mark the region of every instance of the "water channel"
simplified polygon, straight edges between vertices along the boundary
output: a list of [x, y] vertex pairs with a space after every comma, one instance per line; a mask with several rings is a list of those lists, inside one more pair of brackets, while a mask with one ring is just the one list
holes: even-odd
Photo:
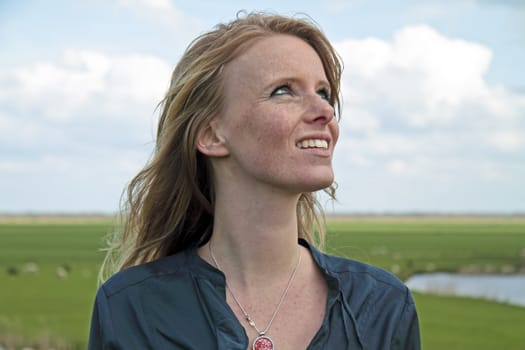
[[423, 293], [479, 298], [521, 306], [525, 307], [525, 275], [475, 275], [442, 273], [425, 274], [415, 275], [409, 278], [406, 282], [407, 286], [413, 291]]

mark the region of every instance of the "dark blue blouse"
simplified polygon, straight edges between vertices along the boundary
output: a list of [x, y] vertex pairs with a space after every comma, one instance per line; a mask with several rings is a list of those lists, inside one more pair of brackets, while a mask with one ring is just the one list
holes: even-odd
[[[118, 272], [98, 289], [92, 317], [91, 330], [88, 349], [146, 349], [247, 350], [248, 338], [244, 329], [226, 302], [225, 278], [223, 274], [200, 257], [195, 248], [190, 250]], [[328, 350], [353, 349], [379, 350], [384, 349], [415, 350], [420, 348], [420, 338], [417, 314], [413, 300], [407, 287], [393, 275], [379, 268], [351, 260], [323, 254], [301, 239], [301, 244], [310, 249], [315, 261], [323, 272], [328, 284], [328, 296], [324, 321], [307, 349], [324, 349]]]

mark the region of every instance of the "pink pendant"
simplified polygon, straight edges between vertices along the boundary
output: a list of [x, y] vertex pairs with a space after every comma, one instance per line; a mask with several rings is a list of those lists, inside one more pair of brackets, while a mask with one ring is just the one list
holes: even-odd
[[262, 335], [261, 335], [254, 340], [253, 345], [253, 350], [274, 350], [274, 347], [273, 342], [269, 337]]

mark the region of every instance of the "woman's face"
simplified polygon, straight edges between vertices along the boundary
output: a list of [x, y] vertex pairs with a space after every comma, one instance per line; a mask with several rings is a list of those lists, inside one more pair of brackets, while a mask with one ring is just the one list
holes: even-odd
[[331, 93], [321, 60], [314, 49], [301, 39], [287, 35], [274, 35], [259, 40], [240, 56], [227, 64], [224, 69], [224, 108], [217, 122], [217, 132], [224, 141], [228, 151], [226, 171], [233, 181], [245, 181], [296, 193], [315, 191], [330, 186], [333, 181], [332, 157], [339, 131], [337, 121], [334, 117], [334, 109], [328, 102]]

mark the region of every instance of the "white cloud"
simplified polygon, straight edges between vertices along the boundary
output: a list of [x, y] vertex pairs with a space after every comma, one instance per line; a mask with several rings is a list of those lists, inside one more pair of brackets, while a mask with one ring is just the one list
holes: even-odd
[[[145, 161], [152, 147], [152, 135], [154, 111], [166, 91], [171, 74], [171, 68], [165, 61], [153, 56], [133, 54], [129, 55], [109, 55], [100, 52], [69, 49], [56, 61], [37, 62], [5, 71], [0, 71], [0, 148], [4, 153], [0, 162], [0, 171], [2, 178], [1, 192], [18, 198], [17, 203], [0, 202], [0, 211], [21, 208], [38, 208], [46, 202], [50, 203], [49, 210], [66, 206], [76, 198], [86, 198], [85, 202], [77, 201], [69, 210], [106, 210], [115, 207], [121, 190]], [[85, 186], [95, 180], [96, 186]], [[54, 190], [58, 195], [52, 196]]]
[[508, 130], [506, 131], [496, 131], [488, 133], [487, 138], [487, 142], [495, 147], [499, 150], [503, 152], [511, 152], [518, 151], [525, 148], [525, 131], [512, 131]]
[[399, 69], [403, 71], [415, 71], [422, 80], [421, 85], [424, 98], [428, 107], [438, 107], [442, 104], [457, 105], [463, 100], [482, 97], [486, 92], [483, 76], [486, 72], [491, 59], [491, 51], [483, 46], [456, 39], [449, 39], [443, 36], [428, 26], [405, 27], [395, 35], [389, 69]]
[[356, 106], [345, 106], [344, 113], [344, 117], [342, 127], [351, 131], [355, 131], [367, 133], [370, 133], [376, 130], [380, 127], [380, 119], [375, 115], [366, 110], [363, 109]]
[[36, 62], [30, 65], [16, 68], [10, 71], [0, 72], [0, 103], [4, 106], [9, 106], [13, 113], [23, 114], [25, 118], [36, 120], [40, 118], [61, 121], [66, 121], [89, 114], [104, 114], [117, 117], [123, 114], [130, 116], [140, 116], [141, 112], [151, 114], [157, 102], [161, 100], [168, 84], [171, 69], [166, 62], [153, 56], [139, 55], [110, 56], [99, 52], [68, 49], [57, 62]]
[[484, 78], [491, 62], [492, 52], [484, 46], [459, 39], [449, 39], [426, 25], [405, 27], [397, 32], [390, 42], [373, 38], [361, 40], [350, 39], [338, 43], [337, 47], [345, 62], [345, 69], [343, 85], [345, 101], [351, 108], [356, 105], [363, 109], [364, 104], [369, 111], [377, 111], [383, 108], [392, 116], [397, 116], [413, 126], [424, 126], [442, 124], [449, 124], [464, 117], [463, 110], [466, 106], [476, 105], [492, 114], [496, 114], [501, 117], [517, 115], [516, 100], [500, 87], [488, 86]]
[[430, 127], [436, 130], [443, 128], [461, 128], [476, 132], [481, 127], [509, 132], [523, 126], [523, 118], [525, 111], [525, 95], [508, 91], [504, 86], [493, 86], [486, 83], [485, 76], [489, 68], [492, 56], [491, 50], [481, 45], [458, 39], [449, 39], [430, 27], [422, 25], [403, 28], [396, 33], [391, 41], [387, 41], [371, 38], [361, 40], [349, 39], [335, 44], [345, 63], [342, 86], [345, 104], [342, 121], [343, 131], [357, 131], [370, 134], [395, 125], [399, 129], [415, 128], [421, 132]]
[[[493, 52], [487, 47], [460, 39], [447, 37], [428, 26], [421, 25], [402, 28], [389, 40], [369, 38], [360, 40], [350, 39], [335, 44], [345, 63], [342, 85], [344, 105], [339, 143], [335, 157], [336, 176], [340, 184], [342, 205], [350, 210], [397, 207], [403, 210], [432, 210], [436, 208], [459, 208], [466, 203], [480, 203], [472, 206], [474, 211], [520, 204], [518, 200], [505, 201], [502, 195], [508, 193], [519, 195], [511, 191], [525, 174], [525, 169], [522, 165], [525, 147], [525, 94], [511, 91], [506, 86], [489, 84], [485, 76], [490, 68]], [[496, 203], [485, 200], [484, 196], [495, 199]], [[446, 203], [451, 198], [456, 198], [454, 203]], [[352, 198], [359, 198], [361, 202], [353, 202]]]
[[36, 173], [45, 174], [49, 172], [49, 169], [52, 169], [54, 173], [64, 173], [72, 170], [71, 166], [65, 158], [56, 156], [46, 156], [36, 159], [27, 159], [5, 160], [0, 161], [0, 172], [17, 174], [22, 173]]
[[72, 117], [77, 110], [85, 105], [90, 96], [99, 93], [104, 93], [104, 85], [103, 78], [109, 68], [109, 62], [105, 56], [89, 53], [74, 53], [70, 51], [66, 53], [60, 63], [44, 62], [37, 62], [27, 67], [21, 67], [1, 75], [10, 85], [4, 84], [0, 87], [3, 91], [4, 102], [8, 100], [21, 109], [35, 107], [42, 110], [46, 115], [58, 118], [65, 118]]
[[65, 142], [63, 135], [55, 128], [38, 120], [31, 120], [18, 116], [0, 112], [0, 147], [7, 149], [7, 148], [24, 149], [39, 148], [45, 143], [59, 144]]
[[388, 172], [394, 175], [402, 175], [407, 172], [407, 165], [405, 161], [401, 160], [393, 160], [389, 162], [388, 161], [387, 168]]

